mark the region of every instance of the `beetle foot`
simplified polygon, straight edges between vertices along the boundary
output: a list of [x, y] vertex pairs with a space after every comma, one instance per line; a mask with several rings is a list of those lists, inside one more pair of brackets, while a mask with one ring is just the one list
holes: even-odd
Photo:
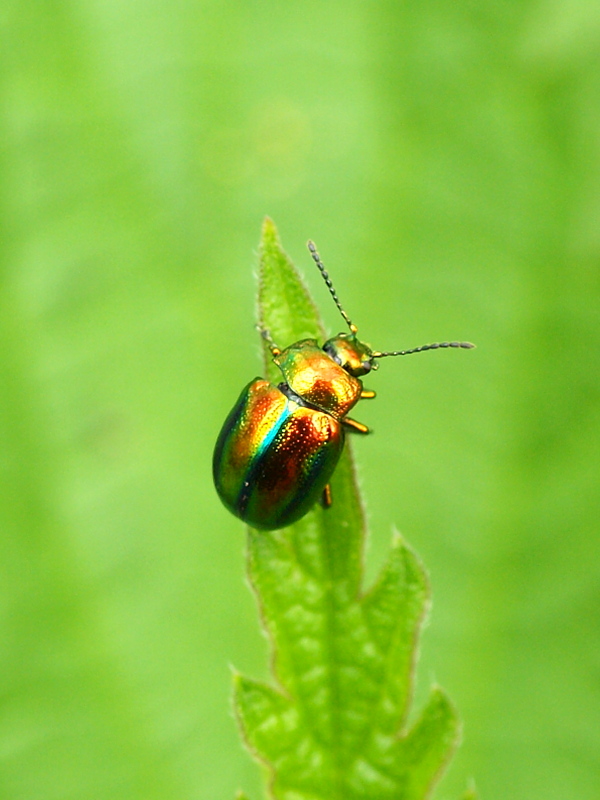
[[367, 426], [351, 418], [346, 417], [342, 419], [343, 424], [352, 432], [363, 434], [369, 434], [370, 430]]
[[331, 487], [329, 483], [324, 487], [321, 499], [321, 504], [324, 509], [331, 507], [332, 503], [332, 496]]

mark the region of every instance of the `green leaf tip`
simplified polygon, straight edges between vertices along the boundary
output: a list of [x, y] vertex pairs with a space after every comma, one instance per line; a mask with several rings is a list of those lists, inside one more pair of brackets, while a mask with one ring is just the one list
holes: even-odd
[[271, 241], [280, 245], [279, 234], [274, 222], [269, 216], [265, 216], [263, 221], [261, 235], [261, 242], [264, 246], [265, 242]]
[[461, 800], [479, 800], [479, 796], [474, 780], [470, 780], [467, 790], [462, 797]]
[[[259, 252], [259, 278], [258, 307], [259, 327], [266, 332], [277, 345], [283, 348], [296, 341], [306, 338], [324, 338], [324, 330], [317, 310], [300, 275], [282, 246], [276, 226], [268, 216], [263, 223]], [[280, 377], [277, 368], [273, 363], [266, 340], [264, 346], [264, 355], [266, 368], [269, 378], [278, 382]]]
[[[363, 588], [364, 515], [356, 483], [350, 451], [346, 447], [332, 480], [333, 507], [325, 510], [318, 506], [290, 528], [269, 533], [247, 530], [248, 573], [272, 647], [272, 684], [234, 674], [234, 710], [245, 742], [253, 757], [268, 769], [270, 796], [276, 800], [419, 800], [427, 798], [458, 743], [460, 733], [457, 712], [442, 689], [432, 688], [428, 701], [412, 725], [407, 727], [419, 634], [429, 606], [429, 583], [422, 563], [398, 533], [393, 536], [389, 555], [374, 585], [366, 593]], [[266, 218], [261, 239], [259, 304], [261, 324], [282, 348], [301, 338], [322, 336], [322, 326], [317, 311], [287, 254], [283, 251], [274, 223]]]

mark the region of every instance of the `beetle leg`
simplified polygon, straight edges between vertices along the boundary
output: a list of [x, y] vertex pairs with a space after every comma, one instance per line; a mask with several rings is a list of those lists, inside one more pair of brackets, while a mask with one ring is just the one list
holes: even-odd
[[331, 487], [329, 483], [324, 487], [321, 499], [321, 503], [322, 507], [326, 509], [332, 506], [332, 496]]
[[282, 352], [280, 348], [276, 345], [271, 336], [268, 330], [263, 328], [262, 329], [260, 325], [256, 325], [256, 327], [259, 332], [261, 336], [266, 342], [273, 356], [277, 356]]
[[342, 419], [342, 423], [348, 427], [351, 431], [363, 434], [368, 434], [370, 431], [368, 427], [362, 423], [350, 418], [346, 417]]
[[360, 399], [372, 399], [376, 397], [376, 393], [375, 391], [363, 389], [360, 395]]

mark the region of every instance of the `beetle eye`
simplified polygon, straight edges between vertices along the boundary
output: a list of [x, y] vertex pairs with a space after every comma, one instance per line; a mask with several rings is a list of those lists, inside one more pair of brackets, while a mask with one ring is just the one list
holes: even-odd
[[370, 361], [363, 361], [361, 366], [365, 372], [366, 373], [370, 372], [372, 368], [372, 365]]
[[341, 366], [342, 364], [340, 355], [336, 349], [331, 343], [327, 342], [323, 347], [323, 349], [335, 362]]

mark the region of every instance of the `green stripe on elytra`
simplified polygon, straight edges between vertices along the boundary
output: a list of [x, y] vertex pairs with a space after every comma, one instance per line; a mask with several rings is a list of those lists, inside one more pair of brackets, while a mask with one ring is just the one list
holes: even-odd
[[288, 399], [277, 420], [272, 425], [268, 433], [263, 440], [252, 459], [236, 501], [235, 506], [239, 514], [243, 514], [248, 503], [252, 487], [264, 453], [266, 452], [277, 435], [285, 422], [290, 415], [290, 406], [292, 402]]

